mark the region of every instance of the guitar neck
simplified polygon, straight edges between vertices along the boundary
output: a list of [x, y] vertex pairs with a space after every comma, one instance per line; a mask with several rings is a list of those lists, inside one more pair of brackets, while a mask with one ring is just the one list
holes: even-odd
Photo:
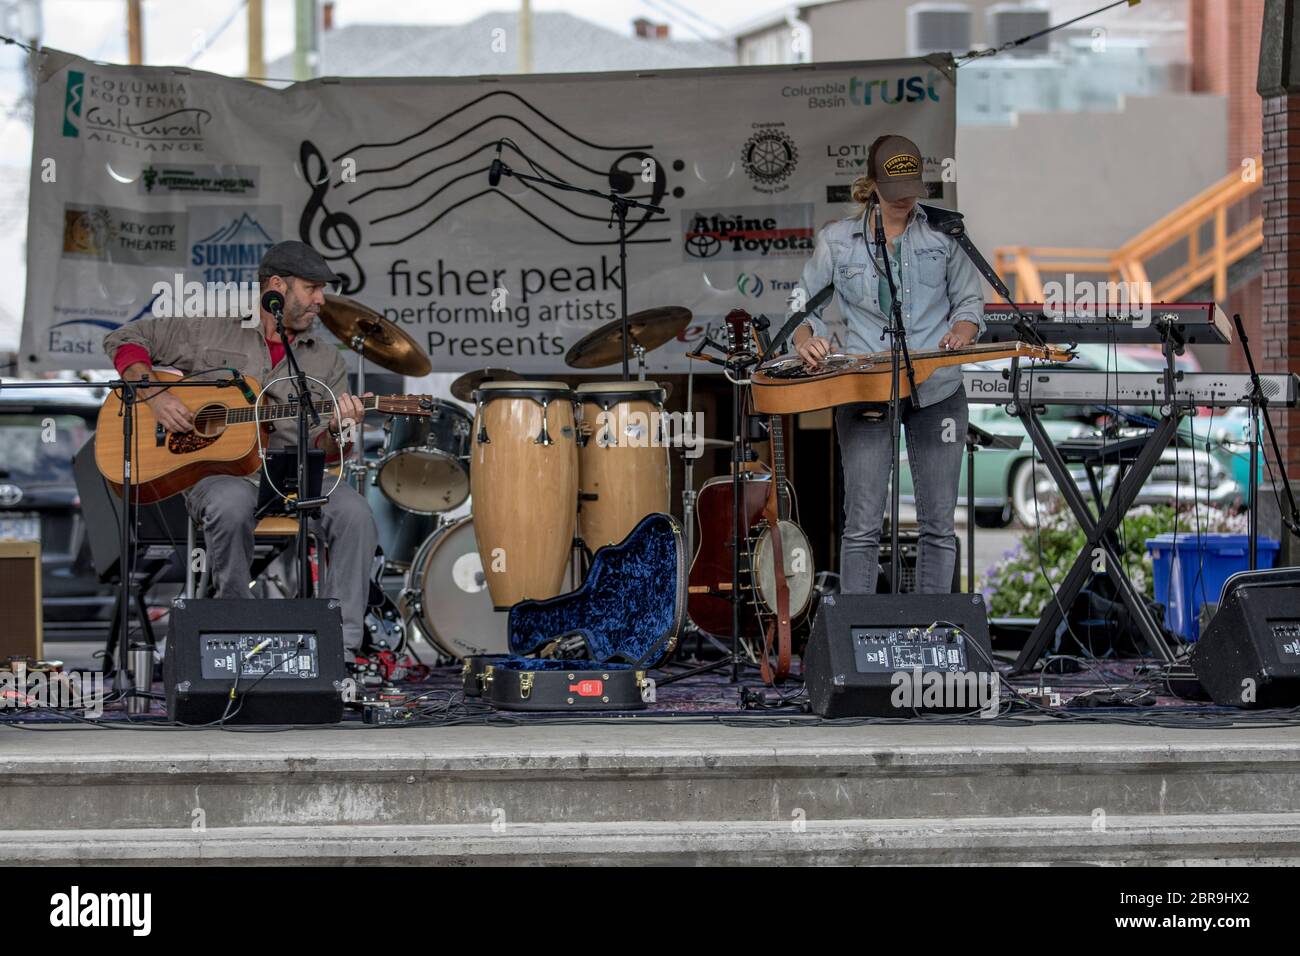
[[[296, 418], [298, 414], [298, 405], [295, 401], [288, 403], [266, 404], [259, 407], [255, 417], [254, 406], [226, 409], [226, 424], [248, 423], [256, 420], [260, 422], [280, 421]], [[313, 402], [312, 404], [318, 413], [328, 416], [333, 414], [335, 405], [333, 401]], [[381, 396], [372, 396], [360, 399], [365, 410], [375, 410], [381, 408]]]
[[786, 498], [786, 474], [783, 432], [783, 420], [781, 415], [770, 415], [769, 420], [769, 431], [771, 447], [773, 474], [773, 489], [776, 495], [778, 519], [785, 520], [789, 518], [789, 503]]

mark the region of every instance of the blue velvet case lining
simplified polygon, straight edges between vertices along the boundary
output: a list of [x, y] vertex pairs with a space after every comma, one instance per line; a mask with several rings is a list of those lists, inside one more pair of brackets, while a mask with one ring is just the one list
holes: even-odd
[[522, 601], [509, 611], [508, 628], [510, 648], [517, 656], [534, 653], [556, 638], [580, 633], [592, 660], [560, 662], [559, 669], [596, 668], [615, 662], [653, 666], [671, 651], [682, 626], [685, 612], [686, 585], [685, 558], [680, 526], [670, 515], [658, 513], [646, 516], [621, 543], [600, 548], [594, 555], [589, 574], [580, 589], [550, 599]]

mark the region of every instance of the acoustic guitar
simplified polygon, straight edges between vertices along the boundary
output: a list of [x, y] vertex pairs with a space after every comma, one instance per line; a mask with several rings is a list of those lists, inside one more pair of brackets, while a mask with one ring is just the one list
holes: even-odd
[[[260, 422], [265, 444], [270, 422], [297, 419], [298, 403], [262, 403], [254, 418], [254, 403], [245, 399], [238, 388], [213, 383], [211, 387], [185, 387], [171, 392], [193, 412], [194, 430], [182, 433], [169, 432], [157, 421], [148, 402], [138, 401], [134, 404], [135, 429], [132, 453], [132, 495], [138, 490], [140, 503], [152, 503], [177, 494], [209, 475], [249, 476], [260, 468], [257, 430]], [[97, 417], [96, 462], [101, 474], [120, 497], [123, 489], [123, 437], [120, 419], [124, 409], [116, 391], [107, 398]], [[432, 407], [429, 395], [372, 396], [361, 400], [364, 408], [395, 415], [428, 416]], [[313, 403], [324, 421], [333, 415], [334, 402], [328, 401]], [[153, 371], [152, 379], [163, 383], [182, 379], [177, 373]], [[244, 375], [244, 380], [255, 395], [261, 387], [254, 378]]]
[[[810, 370], [799, 357], [776, 359], [763, 364], [752, 375], [750, 387], [756, 411], [772, 414], [794, 414], [857, 402], [889, 402], [892, 389], [891, 354], [887, 351], [862, 355], [832, 353], [818, 368]], [[910, 350], [916, 384], [922, 383], [940, 367], [1018, 357], [1057, 362], [1069, 362], [1075, 354], [1067, 349], [1040, 346], [1023, 342], [977, 344], [953, 350]], [[907, 398], [912, 392], [904, 369], [900, 371], [900, 398]]]

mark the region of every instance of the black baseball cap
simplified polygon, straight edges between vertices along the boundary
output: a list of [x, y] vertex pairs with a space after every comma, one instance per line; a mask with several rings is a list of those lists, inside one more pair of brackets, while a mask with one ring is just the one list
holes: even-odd
[[300, 241], [290, 240], [275, 244], [264, 254], [259, 265], [260, 275], [296, 276], [311, 282], [319, 282], [330, 284], [341, 282], [341, 278], [332, 272], [325, 259], [312, 246]]
[[901, 136], [891, 135], [882, 138], [876, 147], [874, 165], [877, 191], [886, 201], [894, 201], [908, 197], [927, 198], [929, 192], [922, 179], [923, 161], [918, 147], [911, 140]]

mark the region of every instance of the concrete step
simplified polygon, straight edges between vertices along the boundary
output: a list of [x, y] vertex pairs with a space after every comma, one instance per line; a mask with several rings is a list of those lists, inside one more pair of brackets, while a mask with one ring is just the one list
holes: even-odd
[[787, 822], [707, 821], [471, 825], [266, 827], [16, 831], [0, 832], [0, 864], [172, 864], [201, 865], [436, 864], [456, 866], [517, 864], [578, 865], [839, 865], [989, 865], [993, 864], [1222, 865], [1294, 865], [1300, 862], [1300, 814], [1194, 814], [1105, 818], [1068, 816], [889, 820], [794, 820]]
[[1289, 728], [1205, 731], [1083, 725], [1034, 727], [904, 726], [749, 728], [699, 724], [627, 723], [379, 731], [303, 730], [279, 733], [65, 731], [13, 733], [0, 740], [0, 831], [185, 831], [199, 819], [210, 831], [266, 827], [375, 826], [411, 827], [486, 826], [499, 819], [521, 825], [692, 823], [715, 828], [734, 820], [781, 827], [799, 816], [811, 822], [988, 818], [1198, 816], [1300, 813], [1300, 740]]

